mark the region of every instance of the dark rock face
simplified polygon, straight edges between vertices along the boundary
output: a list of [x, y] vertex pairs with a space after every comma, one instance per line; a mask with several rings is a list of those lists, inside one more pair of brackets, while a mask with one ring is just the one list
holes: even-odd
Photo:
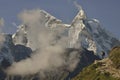
[[6, 64], [6, 68], [8, 64], [13, 64], [11, 63], [15, 61], [16, 62], [17, 62], [23, 59], [25, 59], [29, 57], [30, 57], [30, 56], [32, 52], [32, 50], [30, 48], [23, 45], [17, 44], [19, 45], [14, 45], [13, 41], [12, 40], [12, 36], [10, 34], [6, 34], [2, 35], [5, 37], [5, 40], [0, 48], [0, 58], [4, 60], [1, 61], [2, 65], [3, 63], [2, 67], [4, 64], [4, 68]]
[[6, 75], [1, 69], [0, 71], [0, 80], [5, 80], [6, 76]]
[[1, 62], [1, 66], [4, 70], [5, 69], [11, 65], [11, 64], [7, 59], [3, 59], [3, 61]]
[[27, 58], [30, 57], [30, 56], [32, 52], [32, 50], [28, 47], [23, 46], [25, 45], [16, 45], [14, 46], [14, 50], [13, 57], [14, 55], [14, 59], [17, 63], [19, 61]]
[[14, 78], [12, 77], [8, 77], [8, 75], [3, 71], [10, 66], [12, 66], [10, 65], [14, 62], [18, 62], [19, 61], [27, 58], [30, 57], [30, 56], [32, 52], [33, 51], [29, 48], [23, 45], [14, 45], [14, 43], [12, 41], [12, 36], [8, 34], [4, 34], [3, 36], [5, 37], [5, 40], [0, 48], [0, 61], [1, 59], [0, 64], [0, 80], [7, 80], [5, 79], [10, 80], [22, 80], [22, 77], [20, 76], [14, 76]]

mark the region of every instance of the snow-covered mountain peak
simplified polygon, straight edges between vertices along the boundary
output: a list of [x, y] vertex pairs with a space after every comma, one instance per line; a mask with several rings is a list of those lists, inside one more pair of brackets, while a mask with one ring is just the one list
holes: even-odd
[[[111, 48], [115, 46], [120, 44], [120, 41], [113, 36], [112, 37], [110, 33], [109, 35], [109, 32], [102, 28], [100, 24], [99, 20], [95, 19], [91, 19], [87, 18], [85, 13], [83, 9], [81, 8], [80, 10], [73, 20], [71, 24], [66, 24], [62, 23], [62, 21], [54, 17], [45, 11], [44, 10], [40, 10], [40, 12], [39, 12], [42, 17], [42, 21], [44, 22], [40, 22], [43, 26], [48, 27], [52, 27], [50, 28], [54, 30], [57, 27], [62, 27], [63, 33], [64, 31], [66, 36], [66, 33], [68, 38], [69, 36], [68, 44], [68, 48], [78, 48], [83, 47], [90, 51], [92, 51], [97, 55], [100, 57], [102, 57], [102, 56], [101, 52], [105, 52], [107, 57], [108, 54], [107, 54]], [[18, 30], [13, 36], [14, 42], [15, 44], [19, 44], [26, 45], [26, 47], [29, 43], [29, 47], [34, 48], [32, 47], [36, 47], [31, 44], [32, 41], [34, 44], [37, 43], [37, 41], [35, 39], [36, 34], [32, 35], [34, 36], [34, 39], [31, 39], [29, 33], [28, 35], [28, 28], [27, 30], [28, 25], [22, 25]], [[38, 27], [37, 26], [35, 30], [38, 30], [38, 32], [40, 28]], [[29, 32], [32, 33], [33, 33], [33, 32]], [[34, 31], [34, 27], [33, 30]], [[28, 36], [29, 35], [29, 38]]]
[[95, 19], [91, 19], [87, 18], [85, 13], [83, 9], [80, 9], [80, 10], [76, 17], [74, 18], [72, 24], [71, 22], [71, 26], [69, 30], [70, 43], [70, 47], [73, 48], [78, 48], [83, 47], [87, 49], [88, 50], [92, 51], [97, 55], [102, 58], [102, 53], [100, 52], [104, 52], [106, 53], [104, 57], [108, 55], [107, 53], [108, 53], [111, 48], [117, 45], [120, 45], [120, 41], [114, 36], [111, 35], [110, 32], [109, 32], [102, 27], [101, 26], [99, 20]]
[[74, 47], [79, 48], [81, 46], [88, 49], [88, 50], [92, 51], [97, 55], [100, 57], [102, 57], [102, 56], [101, 52], [105, 52], [106, 53], [104, 57], [108, 55], [107, 53], [108, 53], [111, 48], [117, 45], [120, 45], [120, 41], [113, 36], [110, 35], [108, 31], [107, 31], [103, 28], [101, 27], [100, 22], [96, 19], [91, 19], [85, 18], [87, 19], [81, 19], [81, 20], [79, 19], [72, 23], [70, 30], [71, 39], [70, 43], [72, 43], [71, 46]]

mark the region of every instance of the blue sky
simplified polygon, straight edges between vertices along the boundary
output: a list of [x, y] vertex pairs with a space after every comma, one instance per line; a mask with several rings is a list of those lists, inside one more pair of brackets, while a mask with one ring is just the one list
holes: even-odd
[[70, 23], [73, 19], [76, 14], [77, 14], [78, 10], [75, 6], [74, 3], [74, 1], [76, 1], [82, 6], [85, 11], [87, 15], [87, 17], [91, 18], [95, 18], [99, 20], [101, 22], [101, 26], [102, 26], [106, 29], [113, 33], [118, 37], [120, 38], [120, 19], [119, 21], [120, 17], [120, 0], [0, 0], [0, 17], [3, 18], [4, 18], [5, 23], [4, 28], [4, 32], [13, 33], [16, 31], [16, 26], [11, 23], [16, 23], [18, 25], [21, 23], [17, 17], [17, 16], [20, 12], [26, 9], [35, 9], [37, 8], [46, 10], [48, 12], [59, 19], [60, 19], [65, 23]]

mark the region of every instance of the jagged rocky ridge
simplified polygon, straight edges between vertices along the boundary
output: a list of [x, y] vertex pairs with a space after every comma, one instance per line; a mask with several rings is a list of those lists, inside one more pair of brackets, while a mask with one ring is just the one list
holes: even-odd
[[[56, 29], [56, 27], [62, 27], [63, 32], [61, 36], [65, 36], [69, 37], [68, 43], [66, 49], [64, 53], [65, 53], [67, 58], [66, 58], [67, 60], [74, 50], [76, 52], [79, 59], [78, 65], [76, 66], [75, 70], [71, 71], [70, 72], [67, 68], [67, 66], [63, 66], [59, 69], [57, 69], [53, 71], [48, 71], [44, 72], [46, 75], [47, 76], [43, 78], [43, 77], [39, 75], [39, 72], [35, 74], [31, 75], [22, 76], [18, 75], [14, 76], [10, 76], [5, 73], [4, 70], [5, 69], [10, 66], [14, 62], [18, 62], [22, 60], [30, 57], [32, 53], [36, 51], [38, 48], [39, 47], [35, 45], [39, 43], [36, 38], [37, 38], [36, 34], [32, 37], [30, 37], [29, 24], [24, 24], [19, 26], [19, 28], [16, 33], [12, 35], [4, 34], [6, 37], [5, 41], [0, 51], [0, 79], [3, 80], [7, 79], [8, 80], [50, 80], [68, 80], [72, 77], [74, 76], [82, 70], [82, 68], [94, 62], [94, 60], [102, 58], [102, 56], [101, 52], [105, 52], [105, 57], [107, 57], [109, 50], [113, 47], [120, 44], [120, 41], [113, 36], [107, 31], [101, 27], [99, 21], [95, 19], [88, 19], [86, 16], [86, 15], [82, 9], [81, 9], [77, 15], [74, 19], [71, 24], [66, 24], [62, 23], [62, 21], [52, 16], [48, 13], [42, 10], [39, 11], [39, 13], [42, 17], [42, 20], [40, 20], [44, 26], [49, 28], [52, 30]], [[38, 30], [41, 29], [38, 27], [34, 27]]]

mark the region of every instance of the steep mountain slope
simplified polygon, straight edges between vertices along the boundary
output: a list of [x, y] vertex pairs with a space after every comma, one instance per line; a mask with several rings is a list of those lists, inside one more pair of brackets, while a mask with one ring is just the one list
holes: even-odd
[[11, 48], [13, 47], [12, 36], [11, 38], [12, 35], [7, 34], [9, 35], [5, 34], [0, 34], [0, 63], [5, 59], [6, 60], [10, 63], [14, 62], [13, 61], [13, 58]]
[[70, 37], [71, 37], [70, 46], [73, 47], [79, 48], [81, 46], [91, 51], [95, 51], [93, 52], [100, 57], [102, 57], [102, 56], [101, 52], [104, 51], [106, 53], [105, 56], [109, 55], [107, 54], [111, 48], [117, 45], [120, 45], [120, 41], [118, 40], [113, 36], [112, 35], [112, 34], [101, 27], [99, 21], [95, 19], [88, 19], [85, 14], [85, 12], [81, 9], [78, 14], [74, 19], [71, 25], [69, 33]]
[[[120, 64], [119, 66], [120, 58], [119, 60], [120, 54], [120, 47], [116, 47], [111, 50], [109, 58], [104, 59], [100, 61], [94, 61], [96, 62], [91, 65], [83, 69], [82, 72], [81, 72], [74, 78], [71, 80], [89, 80], [87, 79], [92, 80], [120, 80]], [[118, 62], [118, 64], [115, 63]]]

